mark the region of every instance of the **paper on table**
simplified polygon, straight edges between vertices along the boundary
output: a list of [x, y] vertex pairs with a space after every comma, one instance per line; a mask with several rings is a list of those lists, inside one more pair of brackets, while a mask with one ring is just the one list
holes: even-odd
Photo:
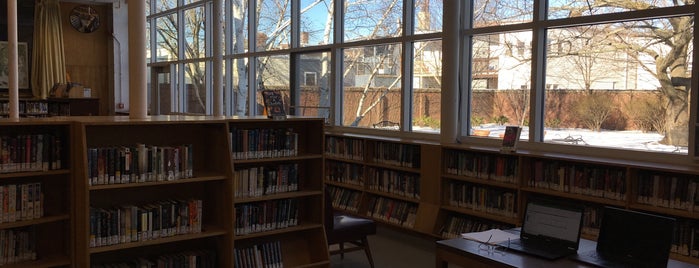
[[518, 239], [520, 235], [511, 233], [498, 229], [492, 229], [480, 232], [462, 233], [463, 238], [483, 243], [487, 243], [493, 245], [510, 240]]

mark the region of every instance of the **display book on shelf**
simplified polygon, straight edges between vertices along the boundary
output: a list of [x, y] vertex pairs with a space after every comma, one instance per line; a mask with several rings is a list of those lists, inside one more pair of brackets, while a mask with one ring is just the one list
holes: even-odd
[[283, 100], [283, 96], [281, 92], [277, 90], [262, 90], [261, 92], [262, 98], [263, 96], [264, 111], [268, 118], [279, 120], [286, 119], [286, 113]]
[[329, 188], [334, 207], [357, 215], [374, 219], [379, 222], [423, 233], [431, 233], [432, 224], [430, 215], [436, 208], [437, 201], [436, 192], [430, 183], [424, 182], [423, 178], [431, 176], [430, 169], [421, 169], [420, 166], [434, 166], [434, 158], [423, 158], [422, 153], [439, 148], [433, 144], [425, 145], [405, 140], [390, 140], [375, 136], [343, 134], [326, 134], [325, 149], [326, 158], [325, 181]]
[[[277, 229], [263, 229], [263, 225], [254, 225], [256, 232], [248, 235], [238, 235], [236, 230], [239, 219], [234, 212], [239, 205], [272, 203], [272, 208], [282, 202], [298, 201], [302, 205], [312, 207], [322, 198], [319, 188], [312, 183], [300, 182], [298, 193], [281, 192], [293, 187], [276, 187], [275, 194], [244, 198], [233, 195], [240, 189], [234, 176], [239, 166], [262, 167], [277, 171], [271, 167], [280, 164], [299, 165], [299, 173], [306, 175], [313, 174], [313, 165], [305, 163], [322, 159], [319, 148], [314, 156], [308, 145], [312, 135], [322, 135], [322, 121], [313, 119], [294, 119], [283, 122], [285, 133], [299, 128], [296, 146], [302, 145], [295, 156], [280, 156], [275, 153], [249, 153], [245, 155], [267, 155], [260, 159], [234, 160], [232, 137], [235, 129], [245, 129], [257, 135], [257, 143], [250, 143], [255, 149], [269, 148], [271, 133], [266, 129], [276, 129], [279, 124], [270, 125], [268, 120], [259, 118], [226, 119], [188, 116], [184, 117], [153, 117], [145, 122], [137, 120], [85, 119], [79, 122], [76, 140], [83, 145], [80, 157], [80, 180], [75, 194], [76, 206], [76, 262], [78, 266], [109, 265], [126, 260], [135, 263], [179, 262], [186, 261], [210, 264], [214, 267], [233, 267], [237, 261], [233, 255], [227, 253], [246, 248], [268, 249], [277, 242], [280, 255], [275, 257], [289, 267], [328, 263], [327, 254], [316, 254], [326, 247], [320, 220], [304, 214], [299, 216], [294, 228], [276, 225]], [[264, 227], [272, 226], [272, 222], [266, 222]], [[93, 156], [96, 149], [98, 157]]]
[[0, 120], [0, 265], [17, 265], [23, 267], [53, 267], [70, 266], [72, 262], [70, 257], [72, 237], [66, 230], [70, 229], [71, 204], [70, 199], [71, 179], [70, 123], [58, 121], [49, 122], [41, 119], [35, 120], [31, 119], [26, 122]]

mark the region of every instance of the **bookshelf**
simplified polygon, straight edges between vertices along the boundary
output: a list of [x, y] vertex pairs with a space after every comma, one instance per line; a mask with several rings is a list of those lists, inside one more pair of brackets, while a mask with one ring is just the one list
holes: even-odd
[[[18, 103], [19, 117], [33, 118], [40, 117], [45, 117], [49, 116], [49, 106], [47, 100], [37, 99], [20, 99]], [[10, 104], [8, 100], [0, 100], [0, 118], [5, 118], [9, 117], [10, 109]]]
[[[274, 121], [264, 118], [219, 118], [192, 116], [156, 116], [139, 120], [123, 117], [75, 117], [75, 134], [72, 141], [76, 143], [75, 202], [75, 267], [97, 267], [123, 263], [147, 263], [193, 261], [211, 264], [215, 267], [234, 267], [237, 253], [249, 252], [248, 248], [264, 250], [267, 257], [274, 258], [286, 267], [328, 267], [329, 260], [322, 222], [322, 146], [314, 141], [323, 140], [322, 120], [305, 118]], [[270, 255], [273, 248], [277, 255]], [[237, 138], [244, 133], [246, 138]]]
[[[495, 147], [454, 144], [433, 144], [428, 142], [354, 134], [326, 133], [325, 148], [325, 182], [330, 191], [334, 207], [360, 216], [372, 218], [386, 225], [443, 239], [456, 237], [461, 233], [486, 230], [492, 228], [508, 228], [521, 226], [523, 209], [528, 198], [539, 197], [577, 202], [585, 206], [582, 234], [584, 238], [595, 240], [598, 234], [602, 207], [613, 206], [649, 212], [678, 218], [678, 223], [671, 258], [699, 265], [699, 236], [699, 194], [697, 190], [699, 170], [692, 166], [661, 164], [645, 161], [631, 161], [607, 158], [522, 150], [505, 154]], [[387, 216], [387, 211], [410, 211], [415, 210], [415, 227]], [[412, 156], [412, 161], [402, 161], [400, 157], [409, 155], [404, 152], [419, 152], [419, 157]], [[419, 184], [418, 197], [403, 189], [416, 189]]]
[[[629, 161], [609, 158], [587, 157], [565, 154], [519, 150], [515, 153], [502, 154], [497, 149], [462, 145], [443, 145], [442, 150], [443, 167], [441, 167], [442, 201], [435, 230], [437, 235], [447, 238], [462, 232], [476, 231], [497, 226], [511, 227], [521, 225], [521, 213], [528, 198], [533, 196], [572, 201], [585, 205], [582, 234], [584, 238], [595, 240], [598, 234], [602, 207], [612, 206], [643, 211], [677, 218], [678, 223], [671, 253], [671, 258], [695, 264], [699, 264], [699, 244], [692, 241], [699, 241], [699, 217], [695, 208], [699, 206], [699, 196], [697, 189], [699, 171], [690, 166], [661, 164], [642, 161]], [[486, 207], [467, 203], [462, 210], [462, 195], [471, 196], [480, 195], [478, 200], [486, 200]], [[499, 204], [504, 203], [509, 204], [504, 214]], [[496, 199], [489, 199], [492, 192]], [[454, 194], [454, 189], [463, 190]]]
[[434, 221], [439, 204], [439, 185], [430, 180], [439, 176], [437, 169], [423, 168], [439, 166], [439, 157], [432, 157], [438, 154], [439, 148], [438, 144], [402, 139], [386, 139], [374, 136], [347, 134], [326, 134], [325, 145], [325, 185], [329, 188], [334, 207], [352, 214], [373, 219], [378, 222], [392, 227], [433, 236]]
[[[237, 267], [258, 267], [259, 261], [276, 264], [281, 263], [285, 267], [329, 267], [329, 254], [323, 224], [323, 173], [323, 121], [318, 119], [298, 118], [285, 120], [260, 119], [256, 120], [232, 120], [228, 122], [228, 134], [233, 166], [233, 182], [235, 191], [233, 201], [235, 223], [233, 237], [235, 247], [233, 260]], [[260, 255], [260, 260], [250, 257]]]
[[121, 117], [78, 117], [75, 141], [78, 145], [75, 200], [76, 204], [76, 238], [75, 255], [77, 267], [87, 267], [131, 259], [150, 258], [190, 250], [203, 250], [215, 253], [214, 261], [223, 267], [231, 267], [231, 261], [226, 253], [230, 248], [230, 226], [231, 212], [229, 196], [232, 192], [230, 180], [230, 154], [223, 145], [227, 144], [226, 123], [222, 121], [183, 117], [179, 118], [155, 117], [144, 120], [131, 120]]
[[0, 197], [3, 201], [0, 207], [0, 232], [2, 252], [0, 256], [0, 263], [5, 267], [72, 267], [72, 249], [73, 243], [71, 217], [73, 206], [71, 197], [72, 191], [71, 163], [72, 147], [71, 139], [72, 131], [70, 122], [54, 121], [50, 122], [34, 118], [29, 118], [22, 121], [0, 119]]

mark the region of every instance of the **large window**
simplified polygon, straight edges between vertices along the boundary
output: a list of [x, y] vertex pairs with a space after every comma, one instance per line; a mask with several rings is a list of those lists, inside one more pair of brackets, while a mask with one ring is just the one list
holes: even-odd
[[[525, 130], [522, 137], [536, 137], [533, 141], [554, 145], [566, 145], [687, 154], [689, 142], [690, 94], [689, 82], [693, 63], [694, 29], [693, 9], [683, 8], [683, 1], [545, 1], [508, 0], [495, 3], [491, 1], [476, 1], [472, 7], [472, 27], [464, 29], [462, 40], [470, 43], [470, 69], [471, 85], [469, 102], [462, 105], [470, 108], [470, 132], [463, 135], [483, 135], [482, 129], [490, 129], [489, 137], [496, 138], [503, 125], [522, 125]], [[535, 7], [550, 3], [541, 19], [533, 17]], [[659, 12], [633, 12], [654, 9]]]
[[[263, 112], [258, 92], [266, 88], [283, 91], [288, 111], [300, 115], [312, 115], [327, 118], [329, 124], [364, 129], [432, 133], [439, 133], [440, 127], [442, 32], [443, 0], [392, 0], [388, 1], [326, 0], [258, 0], [254, 1], [224, 0], [223, 18], [224, 22], [224, 110], [227, 115], [259, 115]], [[206, 29], [212, 25], [213, 0], [150, 0], [148, 17], [149, 26], [158, 29], [150, 34], [153, 44], [151, 64], [181, 66], [171, 74], [178, 83], [174, 92], [189, 92], [176, 101], [171, 112], [211, 113], [211, 72], [205, 71], [211, 66], [210, 35], [215, 32]], [[342, 62], [333, 66], [332, 59]]]

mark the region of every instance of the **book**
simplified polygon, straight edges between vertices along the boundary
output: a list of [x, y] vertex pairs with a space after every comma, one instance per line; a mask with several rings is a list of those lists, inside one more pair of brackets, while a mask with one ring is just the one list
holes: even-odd
[[522, 128], [518, 126], [507, 126], [503, 137], [501, 149], [502, 152], [512, 152], [516, 151], [517, 142], [518, 142], [521, 132]]
[[262, 95], [266, 114], [268, 118], [277, 119], [285, 119], [286, 115], [283, 102], [283, 98], [282, 94], [278, 91], [272, 90], [263, 90], [261, 93]]

